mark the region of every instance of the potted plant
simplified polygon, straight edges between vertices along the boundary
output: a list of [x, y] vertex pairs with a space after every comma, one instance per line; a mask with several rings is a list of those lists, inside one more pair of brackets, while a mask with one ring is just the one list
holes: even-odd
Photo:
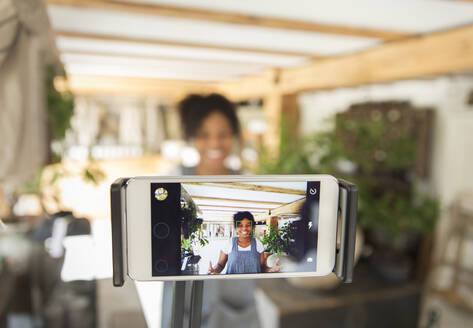
[[263, 236], [260, 241], [263, 245], [265, 250], [267, 261], [267, 266], [272, 267], [277, 259], [279, 259], [280, 263], [283, 267], [283, 270], [287, 270], [287, 267], [291, 265], [291, 261], [287, 255], [291, 252], [295, 246], [294, 237], [296, 228], [294, 224], [288, 223], [279, 228], [275, 225], [270, 225], [269, 229]]

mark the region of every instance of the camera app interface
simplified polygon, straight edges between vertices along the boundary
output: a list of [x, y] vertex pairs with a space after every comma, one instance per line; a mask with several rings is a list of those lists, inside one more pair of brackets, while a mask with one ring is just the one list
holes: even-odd
[[208, 275], [315, 271], [320, 191], [320, 182], [293, 181], [295, 182], [194, 182], [172, 183], [151, 183], [151, 229], [152, 251], [152, 276], [179, 275]]

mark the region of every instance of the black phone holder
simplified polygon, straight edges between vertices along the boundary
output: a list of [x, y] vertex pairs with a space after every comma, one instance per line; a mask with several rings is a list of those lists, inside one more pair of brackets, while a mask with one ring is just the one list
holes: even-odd
[[129, 178], [122, 178], [115, 180], [110, 189], [111, 207], [112, 244], [113, 277], [113, 284], [115, 287], [119, 287], [123, 286], [125, 279], [125, 271], [127, 263], [126, 252], [124, 249], [126, 237], [126, 221], [125, 190], [126, 184]]
[[356, 232], [358, 203], [358, 189], [356, 185], [342, 179], [338, 179], [339, 187], [339, 216], [337, 230], [337, 237], [336, 260], [335, 266], [333, 270], [337, 277], [345, 283], [351, 283], [353, 279], [353, 273], [355, 257]]
[[[352, 282], [353, 274], [356, 232], [357, 216], [358, 190], [356, 185], [339, 178], [339, 216], [337, 234], [336, 262], [333, 271], [339, 279], [346, 283]], [[125, 247], [126, 233], [126, 228], [125, 190], [126, 184], [129, 178], [119, 178], [111, 186], [111, 209], [112, 231], [113, 269], [113, 284], [118, 287], [124, 285], [127, 262]]]

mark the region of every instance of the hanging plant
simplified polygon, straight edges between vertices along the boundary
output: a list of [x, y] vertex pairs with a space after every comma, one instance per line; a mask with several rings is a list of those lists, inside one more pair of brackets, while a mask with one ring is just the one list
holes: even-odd
[[61, 68], [59, 75], [57, 68], [53, 65], [46, 65], [46, 90], [47, 114], [48, 122], [52, 141], [60, 141], [64, 139], [67, 131], [71, 126], [70, 122], [74, 112], [74, 95], [69, 91], [59, 91], [57, 90], [54, 82], [56, 77], [60, 76], [65, 80], [67, 77], [66, 72]]
[[204, 246], [209, 243], [208, 239], [203, 236], [202, 227], [203, 219], [197, 218], [197, 212], [196, 205], [191, 201], [184, 200], [184, 205], [181, 210], [182, 215], [181, 218], [181, 229], [183, 237], [181, 241], [181, 248], [184, 253], [193, 254], [193, 246], [198, 242], [200, 246]]

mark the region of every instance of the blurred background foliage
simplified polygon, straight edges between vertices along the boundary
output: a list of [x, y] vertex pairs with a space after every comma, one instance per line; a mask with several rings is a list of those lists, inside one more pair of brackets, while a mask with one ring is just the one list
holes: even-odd
[[424, 234], [432, 232], [440, 210], [439, 201], [435, 198], [419, 191], [420, 178], [416, 174], [416, 164], [419, 138], [413, 132], [416, 128], [415, 121], [410, 119], [408, 110], [394, 109], [383, 110], [383, 104], [379, 104], [379, 110], [369, 110], [362, 114], [357, 113], [356, 106], [354, 111], [336, 115], [331, 122], [331, 129], [303, 137], [292, 134], [291, 124], [281, 125], [281, 143], [278, 154], [274, 155], [262, 149], [258, 174], [330, 174], [356, 183], [359, 188], [359, 224], [366, 229], [378, 229], [394, 240], [403, 233], [408, 232]]
[[[67, 75], [64, 69], [55, 65], [49, 64], [45, 66], [45, 95], [47, 106], [48, 131], [51, 148], [49, 152], [48, 162], [41, 168], [32, 180], [16, 188], [14, 197], [18, 198], [21, 194], [31, 194], [38, 195], [42, 207], [43, 213], [48, 213], [45, 204], [45, 189], [52, 191], [50, 196], [60, 210], [61, 205], [60, 194], [58, 183], [61, 179], [79, 177], [86, 183], [97, 185], [105, 178], [105, 174], [94, 161], [90, 156], [85, 166], [78, 171], [61, 164], [63, 156], [61, 145], [65, 138], [67, 133], [71, 127], [71, 121], [74, 114], [75, 98], [73, 93], [67, 90], [58, 90], [55, 83], [57, 77], [67, 80]], [[45, 167], [51, 167], [52, 171], [45, 175]]]
[[55, 65], [47, 65], [46, 68], [46, 82], [45, 80], [46, 88], [47, 111], [49, 127], [52, 141], [60, 141], [64, 139], [67, 131], [71, 126], [71, 119], [74, 113], [74, 95], [69, 91], [58, 91], [55, 85], [55, 79], [58, 77], [62, 77], [65, 81], [67, 77], [65, 70], [61, 68], [59, 71]]

